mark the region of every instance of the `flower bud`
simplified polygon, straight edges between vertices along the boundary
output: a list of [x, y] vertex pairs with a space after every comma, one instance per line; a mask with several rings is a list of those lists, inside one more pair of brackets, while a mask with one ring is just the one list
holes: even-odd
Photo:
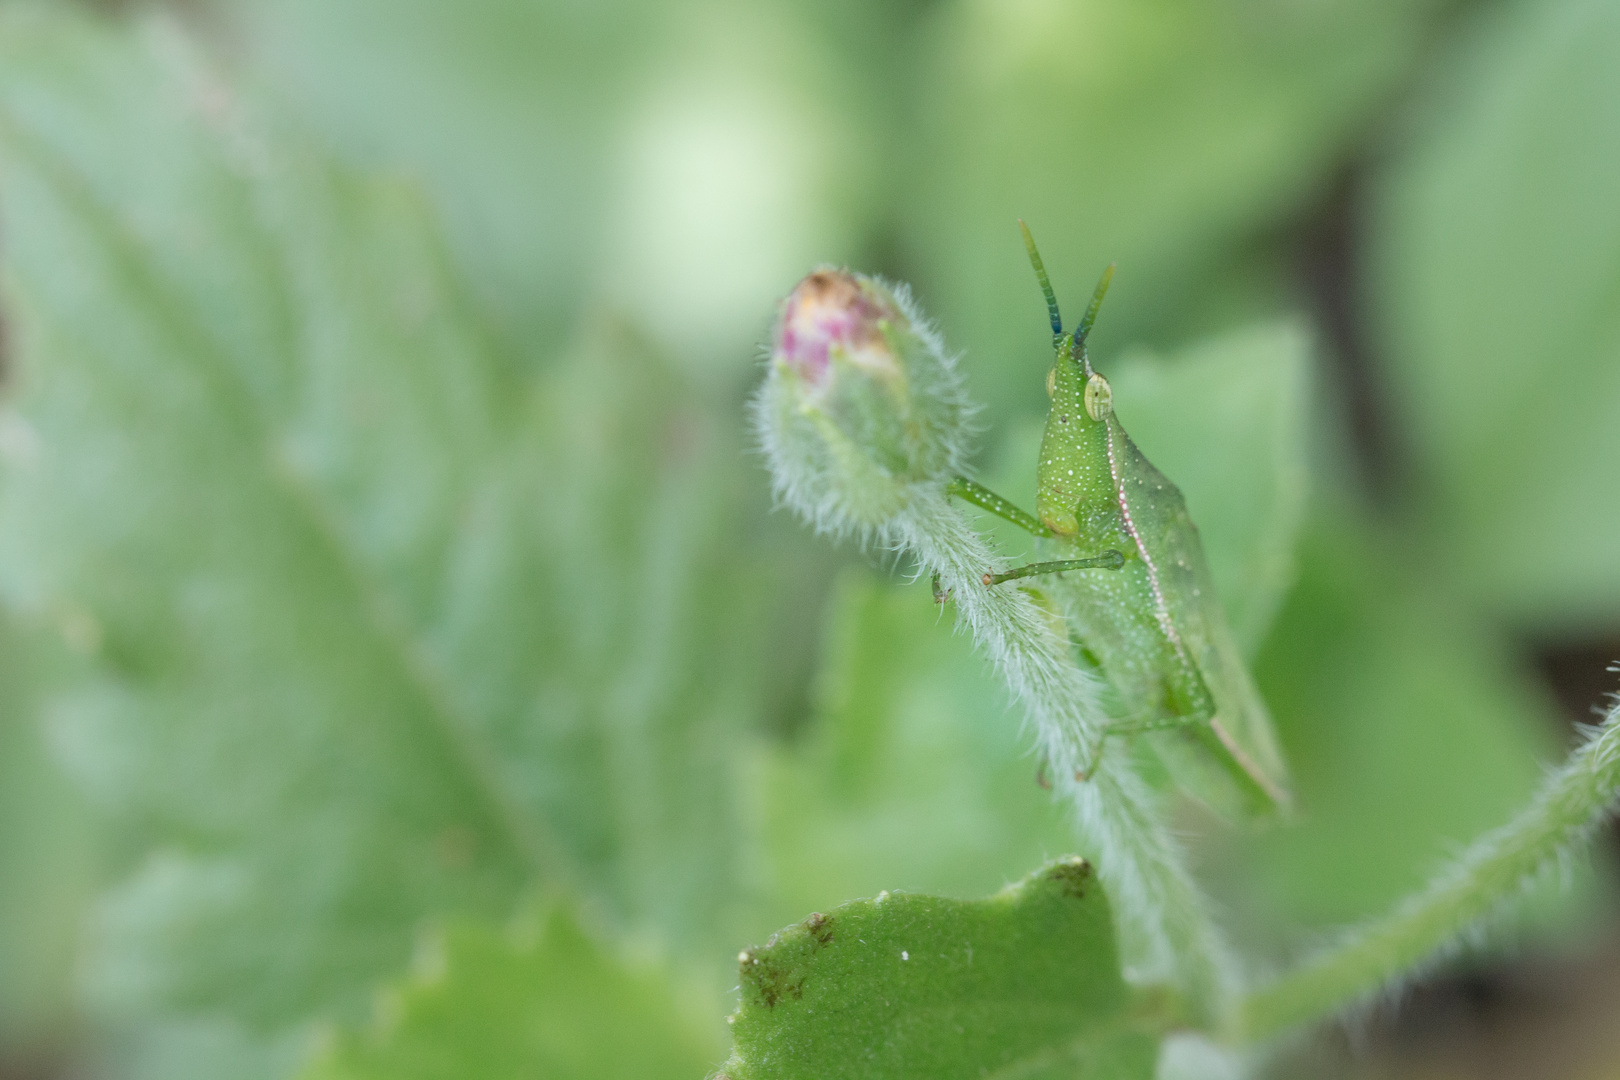
[[882, 527], [903, 507], [913, 484], [946, 482], [960, 470], [969, 411], [954, 364], [903, 288], [844, 270], [821, 268], [804, 278], [781, 305], [764, 386], [754, 404], [756, 426], [781, 496], [820, 528], [868, 532]]

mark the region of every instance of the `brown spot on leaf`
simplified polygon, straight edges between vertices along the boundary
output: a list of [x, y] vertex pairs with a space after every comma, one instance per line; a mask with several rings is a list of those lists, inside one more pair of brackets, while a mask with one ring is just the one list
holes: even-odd
[[745, 970], [745, 980], [752, 983], [764, 1005], [773, 1009], [778, 1002], [790, 998], [796, 1000], [802, 998], [803, 988], [803, 977], [793, 981], [790, 972], [772, 962], [762, 962]]
[[1048, 871], [1047, 877], [1060, 885], [1065, 896], [1080, 899], [1085, 896], [1092, 873], [1091, 865], [1084, 859], [1077, 857], [1072, 857], [1059, 862]]
[[826, 947], [834, 938], [833, 920], [830, 916], [817, 912], [812, 914], [803, 922], [806, 928], [819, 947]]

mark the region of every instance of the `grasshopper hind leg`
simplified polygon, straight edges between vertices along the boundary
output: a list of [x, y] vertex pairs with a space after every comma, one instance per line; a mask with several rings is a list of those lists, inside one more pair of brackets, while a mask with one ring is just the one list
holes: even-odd
[[1107, 725], [1106, 732], [1107, 736], [1128, 736], [1166, 730], [1179, 729], [1209, 722], [1193, 717], [1167, 717], [1155, 719], [1116, 721]]

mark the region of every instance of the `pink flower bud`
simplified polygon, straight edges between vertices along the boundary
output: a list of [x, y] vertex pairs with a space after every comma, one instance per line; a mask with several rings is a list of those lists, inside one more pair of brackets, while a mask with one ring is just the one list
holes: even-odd
[[887, 335], [892, 328], [907, 321], [890, 294], [871, 281], [844, 270], [822, 268], [804, 278], [783, 303], [773, 354], [814, 387], [824, 385], [834, 353], [871, 375], [893, 379], [900, 374], [900, 365]]
[[769, 457], [779, 495], [820, 527], [841, 531], [880, 531], [906, 503], [914, 485], [940, 485], [954, 475], [965, 455], [967, 406], [955, 366], [903, 287], [841, 269], [820, 268], [803, 279], [781, 305], [766, 380], [754, 402], [755, 429]]

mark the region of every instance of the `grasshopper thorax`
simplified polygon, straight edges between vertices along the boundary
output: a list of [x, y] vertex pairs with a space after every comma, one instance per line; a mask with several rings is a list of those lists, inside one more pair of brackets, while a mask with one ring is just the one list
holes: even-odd
[[1089, 499], [1107, 499], [1106, 487], [1099, 489], [1099, 484], [1106, 484], [1107, 456], [1100, 440], [1100, 417], [1106, 415], [1110, 398], [1105, 379], [1087, 371], [1083, 357], [1075, 355], [1072, 338], [1066, 334], [1059, 344], [1049, 378], [1052, 394], [1037, 472], [1037, 513], [1045, 526], [1060, 536], [1075, 536], [1081, 527], [1075, 511]]

